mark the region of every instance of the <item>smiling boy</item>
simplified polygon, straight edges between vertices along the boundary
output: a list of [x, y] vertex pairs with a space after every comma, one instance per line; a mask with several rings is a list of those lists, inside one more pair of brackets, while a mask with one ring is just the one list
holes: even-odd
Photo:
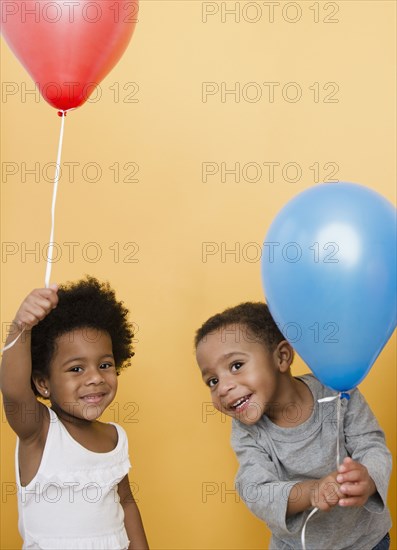
[[[294, 352], [279, 330], [264, 303], [245, 303], [213, 316], [197, 331], [195, 341], [198, 363], [202, 373], [203, 380], [210, 389], [213, 403], [218, 410], [233, 418], [232, 431], [232, 444], [240, 464], [236, 484], [239, 493], [252, 512], [265, 521], [272, 532], [271, 548], [283, 550], [301, 548], [300, 535], [309, 510], [316, 506], [320, 510], [309, 522], [306, 534], [308, 548], [322, 549], [387, 550], [389, 543], [388, 531], [391, 525], [386, 499], [391, 466], [391, 456], [385, 444], [383, 432], [358, 389], [352, 391], [349, 400], [343, 399], [341, 403], [340, 431], [337, 435], [336, 408], [335, 403], [319, 404], [318, 399], [335, 395], [333, 391], [325, 387], [312, 374], [293, 378], [291, 370]], [[335, 467], [338, 437], [340, 441], [340, 455], [343, 462], [337, 472]]]

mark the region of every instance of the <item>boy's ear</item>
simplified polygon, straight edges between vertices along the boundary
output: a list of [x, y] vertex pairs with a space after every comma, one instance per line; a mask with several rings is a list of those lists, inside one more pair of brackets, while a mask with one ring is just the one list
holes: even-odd
[[37, 390], [40, 394], [43, 397], [48, 399], [50, 397], [50, 393], [49, 388], [48, 379], [41, 377], [33, 377], [32, 379], [35, 386]]
[[281, 372], [287, 372], [292, 364], [294, 356], [294, 350], [287, 340], [282, 340], [277, 346], [274, 352], [274, 358], [278, 367]]

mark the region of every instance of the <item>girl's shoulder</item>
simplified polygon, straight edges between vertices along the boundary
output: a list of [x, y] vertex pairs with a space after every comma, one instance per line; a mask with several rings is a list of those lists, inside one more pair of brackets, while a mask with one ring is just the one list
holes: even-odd
[[96, 422], [95, 427], [97, 432], [98, 438], [101, 442], [101, 444], [105, 449], [103, 452], [111, 451], [115, 449], [119, 446], [127, 442], [127, 435], [125, 431], [121, 426], [117, 424], [112, 422], [106, 423], [100, 422]]

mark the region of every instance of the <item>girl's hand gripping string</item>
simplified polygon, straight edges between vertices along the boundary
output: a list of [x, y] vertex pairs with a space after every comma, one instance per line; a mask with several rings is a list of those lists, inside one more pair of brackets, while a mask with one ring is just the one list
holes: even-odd
[[52, 285], [48, 288], [36, 289], [31, 292], [25, 299], [18, 310], [13, 323], [17, 325], [20, 330], [29, 330], [36, 325], [48, 315], [52, 309], [56, 308], [58, 301], [57, 293], [58, 289], [57, 285]]
[[10, 329], [5, 347], [0, 351], [3, 353], [13, 347], [25, 330], [29, 330], [47, 316], [50, 311], [55, 308], [58, 302], [58, 298], [57, 293], [58, 289], [57, 285], [52, 285], [48, 288], [33, 290], [25, 299], [18, 310], [12, 325], [14, 329]]

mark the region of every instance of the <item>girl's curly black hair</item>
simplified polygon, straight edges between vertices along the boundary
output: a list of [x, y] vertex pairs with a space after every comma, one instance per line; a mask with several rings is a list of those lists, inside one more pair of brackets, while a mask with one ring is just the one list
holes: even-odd
[[[246, 302], [227, 309], [209, 318], [197, 331], [195, 337], [195, 347], [197, 348], [199, 342], [205, 338], [208, 334], [231, 325], [244, 325], [249, 331], [258, 341], [263, 343], [272, 352], [281, 341], [285, 340], [276, 323], [271, 315], [267, 305], [260, 302]], [[252, 341], [252, 337], [249, 337], [250, 341]]]
[[[84, 279], [60, 286], [58, 292], [58, 305], [40, 322], [32, 328], [31, 345], [32, 369], [32, 375], [39, 376], [48, 376], [50, 363], [55, 350], [55, 339], [61, 335], [79, 328], [91, 328], [107, 332], [111, 338], [117, 374], [123, 369], [130, 365], [130, 358], [134, 355], [132, 341], [134, 336], [131, 325], [127, 319], [128, 311], [121, 302], [117, 301], [115, 295], [108, 282], [100, 282], [95, 278], [88, 276]], [[33, 382], [32, 388], [36, 395], [39, 395]]]

